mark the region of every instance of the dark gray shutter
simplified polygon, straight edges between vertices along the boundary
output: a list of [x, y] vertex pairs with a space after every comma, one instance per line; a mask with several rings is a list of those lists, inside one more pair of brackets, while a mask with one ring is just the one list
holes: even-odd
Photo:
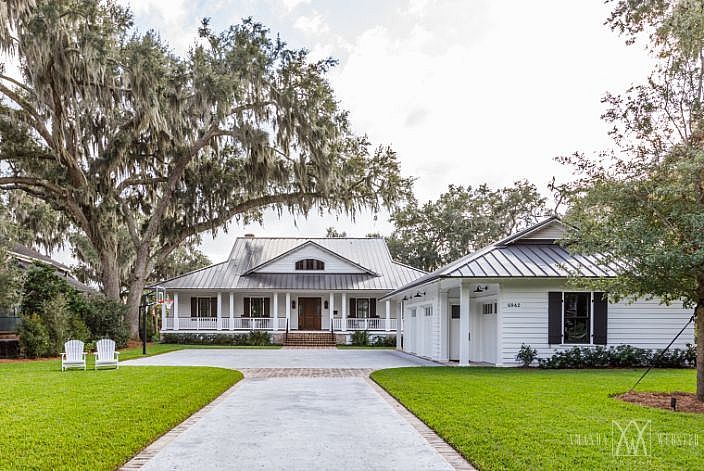
[[264, 298], [264, 317], [270, 317], [270, 298]]
[[593, 326], [594, 330], [593, 335], [593, 343], [599, 345], [607, 345], [608, 306], [608, 301], [604, 292], [595, 292], [593, 295]]
[[244, 311], [243, 316], [245, 317], [249, 317], [250, 315], [250, 303], [251, 299], [249, 297], [245, 297], [243, 302], [244, 304]]
[[562, 292], [548, 292], [548, 344], [562, 344]]
[[190, 316], [193, 317], [197, 317], [198, 315], [198, 298], [196, 297], [191, 297], [191, 311]]
[[377, 317], [377, 302], [376, 298], [370, 298], [369, 303], [370, 303], [369, 314], [370, 312], [370, 317]]
[[217, 297], [212, 297], [210, 300], [210, 317], [217, 317], [218, 310], [218, 306]]
[[354, 298], [350, 298], [349, 303], [350, 312], [349, 313], [349, 317], [356, 317], [356, 299]]

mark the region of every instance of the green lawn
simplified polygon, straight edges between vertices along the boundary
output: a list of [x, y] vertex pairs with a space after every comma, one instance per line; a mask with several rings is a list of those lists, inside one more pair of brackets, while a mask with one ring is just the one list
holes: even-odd
[[[631, 370], [562, 370], [558, 371], [485, 368], [438, 367], [389, 369], [374, 372], [371, 377], [400, 401], [481, 470], [515, 470], [603, 470], [700, 470], [704, 469], [704, 416], [647, 408], [619, 401], [609, 396], [628, 390], [642, 372]], [[694, 370], [655, 370], [640, 384], [639, 391], [694, 391], [695, 375]], [[643, 428], [646, 422], [636, 422], [630, 429], [626, 429], [630, 420], [651, 421], [644, 435], [649, 456], [614, 456], [613, 450], [622, 436], [613, 420], [626, 430], [626, 437], [635, 439], [636, 425]]]
[[[84, 469], [88, 470], [113, 469], [126, 461], [151, 442], [215, 398], [243, 377], [239, 372], [224, 369], [196, 367], [123, 367], [118, 370], [61, 372], [59, 360], [0, 363], [0, 469]], [[142, 348], [126, 350], [121, 359], [138, 356]], [[167, 351], [166, 346], [154, 345], [153, 350]]]
[[[147, 346], [147, 356], [157, 355], [174, 351], [188, 349], [278, 349], [283, 348], [279, 345], [257, 346], [243, 346], [211, 345], [193, 345], [173, 344], [149, 343]], [[141, 344], [139, 347], [134, 347], [126, 349], [120, 351], [119, 357], [121, 361], [136, 358], [143, 357]]]

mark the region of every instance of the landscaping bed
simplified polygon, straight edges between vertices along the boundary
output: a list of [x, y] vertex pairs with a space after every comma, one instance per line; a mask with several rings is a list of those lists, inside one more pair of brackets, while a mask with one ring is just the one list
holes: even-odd
[[[613, 397], [629, 389], [641, 374], [643, 370], [555, 370], [492, 368], [423, 367], [380, 370], [371, 374], [373, 379], [440, 435], [466, 458], [481, 470], [586, 470], [683, 470], [704, 469], [704, 415], [681, 412], [674, 412], [625, 402]], [[696, 371], [689, 369], [680, 370], [660, 369], [651, 372], [639, 386], [639, 391], [654, 391], [670, 394], [675, 391], [694, 392]], [[647, 454], [632, 456], [616, 455], [620, 428], [626, 429], [633, 421], [640, 425], [648, 423]]]
[[687, 412], [704, 414], [704, 402], [697, 401], [696, 395], [692, 393], [676, 392], [669, 393], [657, 392], [634, 392], [636, 391], [614, 396], [623, 401], [649, 407], [654, 407], [668, 410], [672, 410], [672, 398], [676, 398], [676, 412]]
[[[61, 373], [58, 359], [38, 361], [19, 361], [0, 364], [0, 437], [0, 469], [70, 469], [111, 470], [124, 463], [147, 445], [217, 397], [243, 377], [239, 372], [216, 368], [192, 367], [123, 367], [118, 370], [89, 371], [75, 370]], [[139, 357], [142, 350], [129, 349], [122, 357]]]

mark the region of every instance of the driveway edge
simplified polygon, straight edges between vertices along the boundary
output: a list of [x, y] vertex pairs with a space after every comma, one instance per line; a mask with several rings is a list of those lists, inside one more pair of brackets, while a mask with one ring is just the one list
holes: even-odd
[[194, 413], [182, 422], [171, 429], [138, 453], [122, 466], [117, 469], [120, 471], [131, 471], [140, 469], [157, 454], [171, 442], [201, 419], [215, 407], [221, 403], [235, 391], [246, 378], [243, 378], [205, 406]]
[[477, 470], [468, 461], [446, 442], [440, 436], [417, 417], [373, 380], [369, 377], [365, 377], [367, 383], [400, 415], [427, 441], [433, 449], [457, 471], [468, 471]]

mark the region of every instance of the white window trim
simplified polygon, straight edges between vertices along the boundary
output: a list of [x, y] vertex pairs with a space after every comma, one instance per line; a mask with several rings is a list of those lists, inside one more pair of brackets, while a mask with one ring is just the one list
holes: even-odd
[[[266, 296], [243, 296], [243, 302], [242, 300], [243, 310], [243, 317], [247, 317], [252, 318], [252, 300], [257, 299], [262, 300], [262, 315], [257, 318], [264, 318], [264, 299], [270, 299], [269, 303], [270, 305], [270, 317], [272, 317], [271, 308], [272, 310], [272, 302], [270, 297]], [[244, 299], [247, 298], [250, 300], [249, 304], [250, 312], [248, 313], [244, 312]]]

